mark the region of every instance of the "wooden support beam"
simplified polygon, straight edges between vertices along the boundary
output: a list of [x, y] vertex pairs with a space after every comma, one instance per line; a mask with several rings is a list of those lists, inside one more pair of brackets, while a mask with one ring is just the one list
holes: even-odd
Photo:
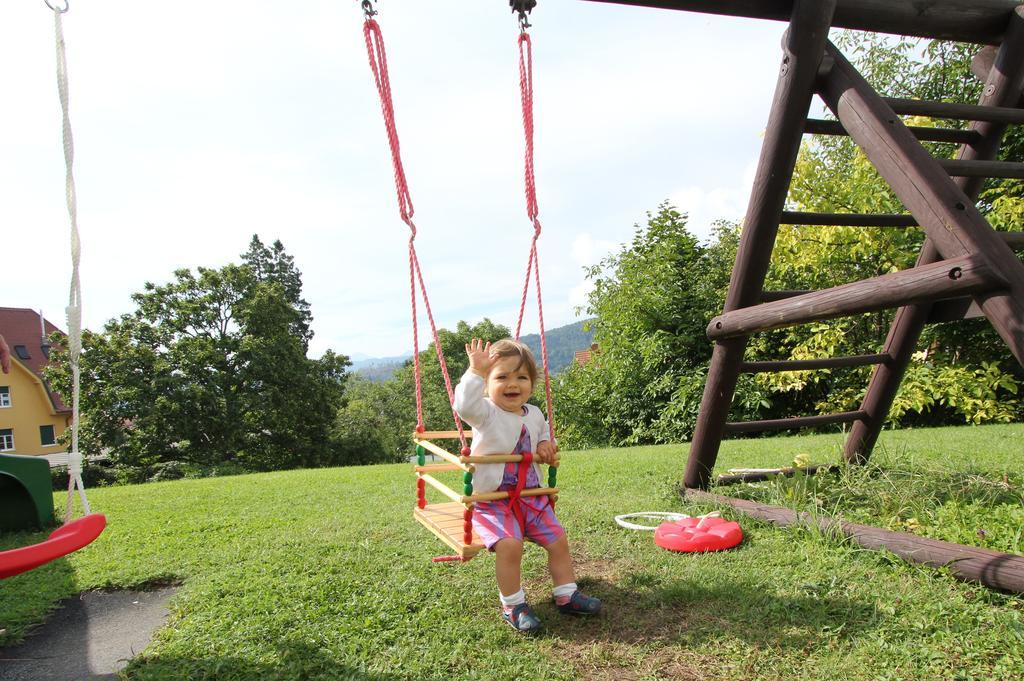
[[940, 165], [949, 175], [963, 177], [992, 178], [1012, 178], [1019, 179], [1024, 178], [1024, 163], [980, 160], [946, 159], [939, 159]]
[[904, 228], [917, 226], [917, 221], [911, 214], [867, 214], [802, 212], [784, 211], [781, 215], [780, 224], [791, 225], [816, 225], [862, 227], [897, 227]]
[[[783, 42], [783, 56], [764, 139], [747, 209], [724, 310], [728, 311], [751, 306], [759, 302], [769, 264], [771, 251], [777, 235], [778, 227], [802, 139], [802, 127], [810, 106], [814, 87], [837, 0], [794, 0], [788, 5], [790, 25]], [[716, 342], [698, 415], [684, 478], [686, 487], [707, 487], [722, 439], [746, 345], [745, 337]], [[705, 3], [710, 8], [726, 3]]]
[[990, 588], [1024, 594], [1024, 556], [1016, 555], [925, 538], [909, 533], [895, 532], [817, 514], [799, 513], [792, 510], [692, 489], [683, 491], [685, 501], [728, 506], [745, 515], [782, 526], [799, 525], [817, 526], [825, 533], [840, 532], [861, 547], [875, 550], [886, 549], [907, 561], [938, 568], [947, 568], [957, 578], [966, 581], [979, 582]]
[[[983, 44], [997, 44], [1002, 36], [1009, 16], [1017, 2], [1012, 0], [837, 0], [833, 23], [834, 27]], [[788, 21], [794, 10], [795, 0], [588, 0], [595, 2], [689, 11], [731, 16], [782, 21]]]
[[725, 432], [731, 434], [738, 433], [747, 433], [804, 428], [841, 423], [851, 423], [866, 416], [862, 411], [853, 411], [831, 414], [807, 416], [743, 422], [726, 422]]
[[748, 373], [779, 372], [815, 370], [848, 367], [866, 366], [884, 363], [889, 360], [889, 356], [884, 354], [867, 354], [865, 355], [799, 360], [765, 361], [743, 362], [741, 366], [741, 372]]
[[892, 111], [900, 115], [910, 115], [973, 121], [996, 122], [1006, 124], [1019, 124], [1024, 123], [1024, 110], [1013, 107], [988, 106], [897, 98], [882, 98]]
[[990, 291], [1001, 286], [1001, 281], [980, 256], [965, 256], [810, 293], [805, 295], [728, 312], [713, 319], [707, 329], [707, 336], [713, 340], [721, 340], [809, 322], [892, 308], [910, 304]]
[[[934, 128], [915, 126], [907, 126], [917, 140], [961, 144], [974, 144], [981, 140], [977, 132], [968, 129], [964, 130], [944, 128]], [[833, 120], [807, 119], [804, 129], [805, 134], [829, 135], [834, 136], [844, 136], [849, 135], [839, 122]]]
[[1024, 249], [1024, 232], [999, 232], [1000, 237], [1005, 241], [1010, 248], [1015, 249]]
[[[834, 60], [833, 67], [825, 78], [820, 80], [820, 95], [903, 203], [918, 220], [940, 255], [948, 260], [972, 253], [984, 259], [998, 279], [1006, 283], [1006, 290], [979, 297], [979, 303], [1016, 358], [1024, 365], [1024, 266], [991, 227], [962, 188], [952, 181], [942, 168], [913, 137], [895, 114], [837, 49], [830, 42], [825, 50]], [[1008, 89], [1019, 99], [1024, 71], [1015, 66], [1013, 85]]]

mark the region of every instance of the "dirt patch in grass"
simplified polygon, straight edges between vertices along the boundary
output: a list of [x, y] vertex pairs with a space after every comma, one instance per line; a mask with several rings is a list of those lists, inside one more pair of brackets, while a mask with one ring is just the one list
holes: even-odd
[[[696, 612], [692, 607], [660, 604], [649, 598], [638, 597], [637, 586], [641, 591], [648, 576], [623, 561], [611, 561], [578, 555], [575, 561], [581, 589], [603, 600], [605, 613], [595, 618], [562, 616], [551, 603], [538, 603], [534, 608], [547, 626], [545, 637], [549, 643], [551, 655], [571, 665], [580, 678], [598, 680], [634, 680], [656, 678], [697, 680], [721, 677], [723, 661], [714, 656], [696, 653], [685, 648], [686, 632], [695, 626], [704, 629], [715, 626], [707, 612]], [[527, 581], [527, 590], [537, 594], [547, 587], [546, 575]]]

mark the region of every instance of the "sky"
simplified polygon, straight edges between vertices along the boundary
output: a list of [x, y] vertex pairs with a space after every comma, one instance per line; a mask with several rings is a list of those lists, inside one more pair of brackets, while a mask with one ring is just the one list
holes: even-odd
[[[147, 282], [168, 283], [177, 268], [218, 267], [239, 260], [254, 233], [268, 244], [279, 239], [295, 259], [314, 318], [311, 357], [329, 349], [356, 357], [398, 356], [411, 350], [406, 227], [399, 217], [385, 131], [363, 41], [361, 12], [357, 0], [130, 2], [126, 0], [71, 0], [64, 23], [82, 252], [83, 324], [98, 331], [106, 321], [135, 310], [130, 296]], [[543, 232], [539, 244], [546, 327], [574, 322], [588, 290], [583, 270], [630, 240], [638, 223], [667, 199], [689, 216], [692, 232], [707, 240], [713, 220], [742, 218], [776, 80], [783, 23], [569, 0], [541, 0], [533, 16], [536, 183]], [[505, 0], [450, 2], [378, 0], [380, 22], [387, 49], [399, 136], [418, 229], [416, 243], [435, 318], [442, 328], [486, 317], [514, 328], [532, 231], [525, 209], [516, 22]], [[41, 0], [0, 2], [0, 219], [4, 273], [0, 306], [39, 309], [62, 329], [71, 271], [52, 13]], [[523, 333], [538, 331], [535, 305], [528, 310]]]

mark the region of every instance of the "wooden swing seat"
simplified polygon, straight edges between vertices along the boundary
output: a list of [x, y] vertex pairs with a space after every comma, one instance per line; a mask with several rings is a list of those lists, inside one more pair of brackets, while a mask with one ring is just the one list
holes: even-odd
[[428, 504], [424, 509], [414, 508], [414, 517], [464, 560], [469, 560], [485, 548], [479, 536], [473, 532], [473, 544], [467, 545], [463, 542], [463, 515], [466, 509], [462, 503], [454, 502]]

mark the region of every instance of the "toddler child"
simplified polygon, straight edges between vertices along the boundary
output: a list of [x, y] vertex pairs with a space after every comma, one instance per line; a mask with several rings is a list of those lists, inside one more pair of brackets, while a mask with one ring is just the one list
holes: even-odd
[[[536, 406], [527, 404], [537, 378], [537, 366], [529, 348], [520, 342], [507, 339], [493, 344], [474, 339], [465, 348], [471, 365], [455, 389], [455, 410], [473, 430], [472, 454], [533, 453], [535, 460], [544, 463], [557, 462], [557, 450], [544, 415]], [[521, 565], [524, 539], [535, 542], [547, 551], [549, 569], [554, 585], [554, 602], [562, 613], [578, 615], [591, 615], [600, 612], [601, 602], [580, 592], [577, 587], [567, 538], [548, 497], [544, 495], [475, 503], [473, 527], [488, 549], [495, 553], [495, 567], [504, 620], [519, 631], [528, 633], [539, 629], [540, 621], [527, 603], [521, 584]], [[474, 492], [511, 491], [540, 487], [541, 472], [537, 463], [476, 464], [473, 481]]]

